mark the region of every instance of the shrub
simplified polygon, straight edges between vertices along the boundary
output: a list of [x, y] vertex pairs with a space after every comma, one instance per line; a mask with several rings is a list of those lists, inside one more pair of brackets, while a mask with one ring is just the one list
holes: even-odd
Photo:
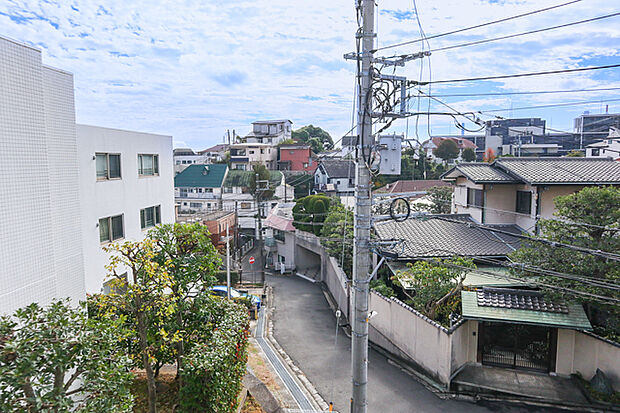
[[180, 391], [180, 412], [206, 411], [216, 413], [227, 413], [235, 410], [238, 402], [238, 395], [241, 390], [247, 359], [247, 349], [249, 330], [249, 324], [247, 311], [245, 307], [226, 300], [211, 299], [202, 313], [205, 322], [204, 341], [192, 347], [186, 355], [184, 364], [181, 371], [183, 385]]

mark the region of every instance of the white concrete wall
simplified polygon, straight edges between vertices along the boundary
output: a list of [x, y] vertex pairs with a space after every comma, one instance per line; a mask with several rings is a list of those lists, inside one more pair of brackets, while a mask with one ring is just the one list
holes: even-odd
[[467, 363], [475, 363], [477, 359], [478, 321], [468, 320], [453, 330], [451, 334], [451, 344], [452, 348], [451, 353], [451, 373], [454, 373], [458, 368]]
[[376, 312], [376, 316], [370, 319], [370, 340], [392, 351], [398, 350], [425, 370], [437, 380], [445, 384], [449, 383], [451, 372], [452, 348], [450, 335], [436, 323], [423, 316], [396, 299], [387, 299], [373, 291], [370, 293], [369, 309]]
[[80, 243], [80, 217], [76, 207], [79, 203], [79, 194], [76, 181], [77, 173], [73, 86], [73, 78], [71, 74], [42, 66], [40, 50], [0, 37], [0, 189], [0, 313], [9, 313], [33, 302], [48, 304], [52, 299], [69, 297], [75, 302], [84, 298], [84, 275], [82, 251]]
[[[90, 293], [100, 292], [106, 276], [105, 266], [109, 261], [107, 254], [101, 249], [102, 245], [99, 240], [98, 219], [123, 214], [125, 240], [142, 240], [146, 233], [140, 227], [140, 209], [160, 205], [162, 223], [171, 223], [175, 222], [174, 201], [174, 191], [172, 155], [172, 136], [166, 136], [83, 125], [77, 125], [80, 183], [80, 192], [82, 196], [81, 213], [83, 230], [82, 238], [86, 268], [86, 291]], [[100, 153], [121, 153], [121, 179], [97, 181], [94, 154]], [[138, 154], [159, 154], [159, 175], [138, 177]]]
[[560, 374], [567, 375], [580, 372], [586, 380], [590, 380], [594, 375], [597, 368], [601, 369], [611, 381], [616, 391], [620, 391], [620, 346], [575, 330], [558, 329], [558, 343], [556, 361], [556, 372]]

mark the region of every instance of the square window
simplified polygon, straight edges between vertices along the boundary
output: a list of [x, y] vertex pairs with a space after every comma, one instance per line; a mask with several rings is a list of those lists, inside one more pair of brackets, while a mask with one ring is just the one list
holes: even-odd
[[139, 176], [151, 176], [158, 175], [159, 173], [158, 155], [150, 154], [138, 154], [138, 172]]
[[99, 226], [100, 242], [102, 243], [114, 241], [124, 237], [123, 214], [99, 219]]
[[96, 176], [97, 180], [121, 179], [121, 173], [120, 154], [98, 153], [96, 155]]
[[140, 210], [141, 228], [142, 229], [153, 227], [161, 223], [160, 205], [146, 208]]
[[483, 190], [478, 189], [468, 188], [467, 191], [467, 205], [470, 206], [479, 207], [483, 207], [484, 205], [484, 194]]
[[516, 212], [524, 214], [531, 214], [532, 193], [528, 191], [517, 191], [516, 196]]

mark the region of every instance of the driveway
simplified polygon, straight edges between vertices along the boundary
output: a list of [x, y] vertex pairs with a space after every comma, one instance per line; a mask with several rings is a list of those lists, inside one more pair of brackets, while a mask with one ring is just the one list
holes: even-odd
[[[339, 330], [336, 343], [336, 320], [322, 292], [320, 286], [295, 276], [280, 276], [266, 275], [266, 282], [273, 287], [275, 309], [273, 317], [275, 338], [312, 383], [327, 402], [333, 401], [336, 410], [342, 413], [350, 411], [351, 381], [350, 374], [351, 366], [350, 339]], [[413, 378], [388, 362], [384, 356], [371, 349], [369, 353], [368, 380], [368, 412], [395, 413], [428, 412], [446, 413], [455, 412], [552, 412], [545, 409], [528, 409], [514, 406], [498, 405], [483, 406], [463, 401], [445, 400], [440, 399]]]

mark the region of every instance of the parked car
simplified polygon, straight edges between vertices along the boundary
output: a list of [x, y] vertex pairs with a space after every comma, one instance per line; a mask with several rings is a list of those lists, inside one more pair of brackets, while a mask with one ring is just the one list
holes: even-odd
[[[239, 291], [231, 287], [230, 292], [231, 298], [246, 297], [250, 299], [252, 303], [256, 306], [257, 310], [261, 307], [262, 303], [260, 298], [254, 295], [242, 292]], [[210, 288], [211, 294], [216, 296], [223, 297], [227, 297], [227, 287], [224, 285], [217, 285], [219, 286], [214, 286]]]

